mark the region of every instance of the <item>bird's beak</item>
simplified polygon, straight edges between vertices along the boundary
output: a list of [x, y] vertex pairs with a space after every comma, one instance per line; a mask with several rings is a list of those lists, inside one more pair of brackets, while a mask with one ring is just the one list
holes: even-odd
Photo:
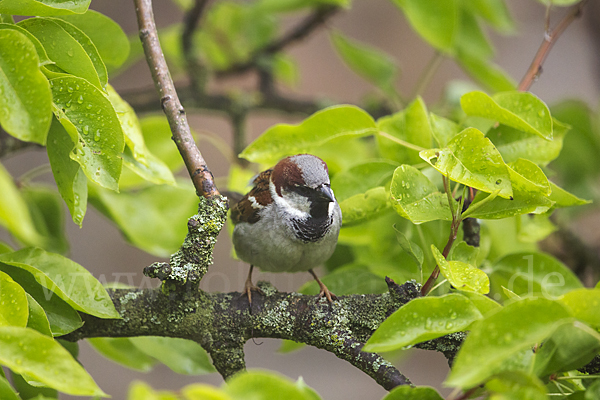
[[317, 187], [317, 193], [320, 200], [323, 200], [329, 202], [335, 202], [335, 197], [332, 190], [329, 186], [324, 185]]

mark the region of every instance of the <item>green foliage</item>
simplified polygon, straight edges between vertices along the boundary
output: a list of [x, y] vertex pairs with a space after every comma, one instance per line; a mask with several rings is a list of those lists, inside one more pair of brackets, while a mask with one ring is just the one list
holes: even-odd
[[426, 297], [415, 299], [402, 307], [385, 320], [371, 337], [365, 346], [364, 350], [373, 352], [390, 351], [406, 347], [451, 333], [466, 330], [473, 322], [482, 318], [481, 311], [467, 298], [457, 293], [453, 293], [438, 297]]
[[[436, 53], [434, 61], [449, 57], [488, 92], [464, 84], [436, 104], [428, 104], [418, 95], [423, 89], [419, 83], [414, 95], [404, 97], [398, 88], [401, 67], [396, 60], [373, 44], [357, 42], [338, 30], [330, 35], [333, 46], [347, 67], [372, 85], [378, 94], [368, 108], [377, 110], [377, 120], [357, 105], [332, 105], [293, 125], [279, 124], [269, 128], [239, 155], [261, 166], [231, 168], [229, 187], [245, 191], [246, 182], [259, 168], [273, 166], [281, 157], [304, 152], [318, 155], [328, 163], [332, 187], [343, 210], [343, 224], [336, 253], [327, 263], [323, 280], [336, 295], [386, 293], [385, 275], [399, 282], [414, 279], [424, 284], [436, 267], [442, 273], [436, 288], [395, 311], [369, 339], [364, 351], [392, 351], [457, 332], [471, 331], [455, 359], [446, 385], [466, 390], [482, 385], [476, 393], [490, 399], [567, 397], [545, 383], [563, 381], [575, 398], [593, 398], [600, 390], [598, 382], [583, 383], [576, 371], [600, 353], [600, 289], [584, 289], [581, 281], [566, 265], [538, 249], [538, 242], [569, 222], [570, 215], [559, 209], [589, 204], [588, 198], [597, 198], [599, 135], [598, 115], [580, 101], [567, 101], [550, 107], [532, 93], [515, 91], [515, 81], [493, 62], [494, 48], [486, 32], [490, 28], [502, 34], [514, 32], [515, 26], [504, 0], [392, 0], [411, 26]], [[15, 180], [0, 164], [0, 225], [12, 235], [17, 250], [0, 242], [0, 364], [11, 370], [13, 384], [0, 376], [1, 399], [53, 398], [57, 391], [77, 395], [104, 396], [79, 363], [55, 338], [82, 327], [81, 312], [100, 318], [120, 318], [106, 291], [85, 268], [61, 255], [68, 251], [61, 197], [75, 224], [82, 225], [89, 203], [117, 226], [129, 243], [155, 256], [168, 257], [182, 245], [188, 217], [195, 213], [198, 199], [190, 184], [174, 177], [184, 166], [164, 116], [138, 117], [107, 79], [143, 56], [139, 43], [132, 45], [116, 22], [88, 8], [90, 1], [4, 0], [0, 4], [0, 124], [8, 134], [20, 140], [45, 146], [57, 189], [32, 183], [29, 175]], [[335, 6], [350, 8], [350, 0], [258, 0], [245, 2], [223, 1], [208, 5], [200, 28], [193, 35], [194, 57], [206, 66], [206, 76], [251, 62], [272, 73], [275, 83], [292, 85], [299, 81], [299, 71], [290, 55], [268, 50], [278, 37], [280, 21], [291, 13], [309, 12]], [[160, 362], [182, 375], [213, 372], [207, 353], [196, 343], [170, 337], [92, 338], [90, 344], [104, 356], [131, 369], [147, 371]], [[304, 384], [267, 372], [253, 371], [237, 375], [220, 388], [194, 384], [175, 392], [159, 392], [140, 382], [132, 385], [128, 399], [319, 399], [318, 395]], [[163, 28], [159, 36], [174, 77], [188, 70], [181, 48], [181, 24]], [[435, 389], [403, 387], [392, 390], [384, 399], [441, 399]], [[230, 92], [226, 98], [250, 112], [263, 94]], [[467, 217], [479, 219], [479, 247], [468, 245], [473, 237], [459, 229]], [[319, 289], [314, 281], [300, 288], [303, 293], [316, 294]], [[575, 0], [539, 0], [545, 4], [568, 6]], [[178, 4], [187, 10], [194, 2], [179, 0]]]

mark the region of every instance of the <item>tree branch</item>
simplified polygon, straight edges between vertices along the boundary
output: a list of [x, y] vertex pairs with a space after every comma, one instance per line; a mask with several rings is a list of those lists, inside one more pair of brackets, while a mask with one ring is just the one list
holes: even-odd
[[190, 85], [200, 93], [204, 92], [207, 76], [207, 72], [206, 68], [195, 55], [194, 48], [193, 35], [197, 28], [200, 20], [206, 7], [208, 0], [195, 0], [194, 6], [184, 15], [184, 27], [181, 38], [182, 52], [186, 62], [187, 74], [190, 79]]
[[198, 196], [203, 196], [207, 198], [213, 198], [220, 195], [214, 183], [214, 179], [192, 137], [185, 112], [180, 102], [167, 66], [159, 41], [153, 14], [151, 0], [134, 0], [137, 16], [141, 39], [146, 57], [156, 88], [160, 95], [162, 107], [169, 122], [174, 140], [181, 154], [197, 192]]
[[341, 296], [333, 305], [317, 297], [295, 293], [281, 293], [268, 283], [258, 282], [265, 295], [254, 295], [251, 309], [246, 298], [237, 292], [227, 293], [208, 293], [190, 287], [187, 291], [166, 294], [160, 289], [117, 289], [108, 291], [122, 319], [100, 319], [83, 313], [84, 324], [81, 328], [61, 338], [72, 341], [93, 337], [124, 337], [154, 335], [190, 339], [196, 341], [210, 354], [216, 368], [225, 379], [245, 368], [243, 346], [248, 339], [262, 337], [290, 339], [330, 351], [366, 373], [388, 390], [400, 385], [410, 384], [409, 380], [392, 365], [377, 354], [362, 352], [362, 346], [378, 326], [395, 310], [412, 299], [419, 296], [419, 285], [413, 281], [400, 285], [387, 278], [389, 292], [381, 295], [359, 295]]
[[518, 91], [527, 91], [542, 72], [542, 66], [552, 47], [560, 36], [573, 21], [581, 15], [581, 12], [588, 0], [583, 0], [572, 6], [565, 16], [553, 30], [545, 32], [544, 39], [537, 52], [528, 70], [518, 86]]
[[341, 8], [334, 6], [326, 6], [317, 9], [297, 26], [293, 29], [278, 39], [258, 50], [252, 55], [248, 61], [233, 65], [229, 69], [222, 71], [216, 73], [217, 77], [225, 77], [244, 73], [252, 69], [256, 68], [262, 58], [272, 55], [282, 50], [289, 45], [306, 37], [322, 24], [330, 17], [334, 15]]
[[15, 152], [29, 148], [43, 148], [40, 145], [32, 142], [28, 142], [22, 141], [18, 139], [7, 133], [7, 132], [0, 128], [0, 159]]

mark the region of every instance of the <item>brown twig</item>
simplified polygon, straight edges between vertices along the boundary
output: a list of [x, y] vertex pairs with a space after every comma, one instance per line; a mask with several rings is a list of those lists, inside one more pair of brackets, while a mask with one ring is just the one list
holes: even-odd
[[232, 66], [228, 69], [217, 73], [217, 77], [225, 77], [244, 73], [257, 67], [261, 58], [272, 55], [282, 50], [292, 43], [302, 39], [306, 37], [325, 22], [330, 17], [336, 13], [341, 8], [334, 6], [326, 6], [317, 9], [297, 26], [281, 37], [255, 52], [248, 61], [236, 64]]
[[537, 52], [527, 72], [519, 84], [518, 89], [520, 91], [527, 91], [542, 71], [542, 66], [551, 49], [559, 37], [574, 20], [581, 15], [581, 11], [588, 0], [582, 0], [582, 1], [572, 6], [563, 18], [553, 30], [545, 32], [544, 39]]
[[156, 88], [160, 95], [162, 108], [169, 122], [170, 127], [173, 134], [173, 138], [184, 161], [196, 189], [198, 196], [203, 196], [207, 198], [213, 198], [219, 195], [218, 189], [215, 185], [213, 176], [195, 143], [190, 131], [185, 111], [180, 102], [161, 48], [154, 19], [151, 0], [134, 0], [141, 39], [146, 57]]

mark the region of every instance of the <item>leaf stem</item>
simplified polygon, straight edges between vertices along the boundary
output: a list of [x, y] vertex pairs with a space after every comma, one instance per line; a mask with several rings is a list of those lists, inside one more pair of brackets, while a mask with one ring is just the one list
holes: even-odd
[[500, 191], [501, 190], [497, 190], [493, 192], [488, 196], [482, 200], [476, 203], [471, 205], [468, 209], [463, 212], [460, 219], [464, 219], [468, 217], [484, 205], [491, 201], [497, 197]]
[[[458, 234], [458, 230], [462, 221], [462, 217], [459, 215], [461, 208], [458, 208], [455, 213], [454, 202], [450, 189], [449, 180], [446, 176], [442, 176], [443, 183], [445, 192], [446, 192], [452, 217], [452, 221], [448, 240], [442, 254], [446, 258], [447, 258], [454, 242], [456, 239]], [[432, 287], [439, 276], [440, 270], [438, 265], [436, 265], [427, 281], [423, 286], [421, 290], [421, 295], [425, 296], [432, 290]]]
[[445, 57], [444, 54], [436, 50], [434, 54], [423, 71], [417, 82], [414, 90], [412, 94], [409, 98], [414, 99], [422, 94], [426, 89], [430, 83], [433, 77], [439, 68], [441, 64]]
[[416, 151], [422, 151], [426, 149], [395, 137], [387, 133], [382, 131], [378, 131], [379, 135], [388, 139], [403, 146]]

